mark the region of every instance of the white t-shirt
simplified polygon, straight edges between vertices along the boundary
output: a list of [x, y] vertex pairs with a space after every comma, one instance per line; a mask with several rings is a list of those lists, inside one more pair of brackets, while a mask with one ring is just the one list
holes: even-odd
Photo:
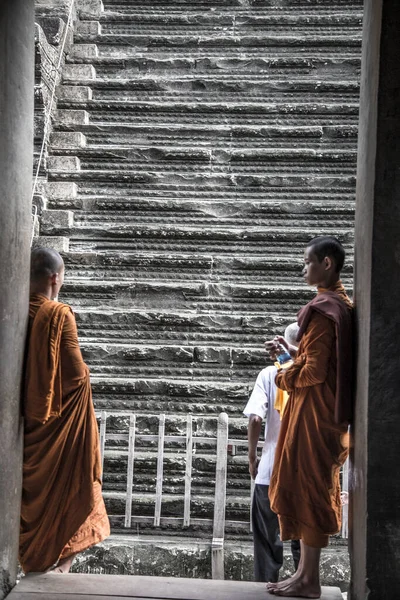
[[275, 452], [281, 424], [279, 412], [274, 407], [277, 389], [275, 383], [275, 378], [277, 371], [276, 366], [269, 366], [261, 371], [258, 376], [253, 390], [248, 402], [243, 412], [248, 417], [253, 414], [265, 419], [265, 441], [263, 446], [261, 459], [258, 468], [258, 473], [255, 482], [256, 484], [269, 485], [273, 467]]

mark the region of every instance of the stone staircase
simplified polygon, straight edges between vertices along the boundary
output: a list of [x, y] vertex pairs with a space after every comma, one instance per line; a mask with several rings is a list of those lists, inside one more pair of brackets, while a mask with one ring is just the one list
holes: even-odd
[[[267, 364], [262, 342], [292, 322], [298, 309], [313, 296], [301, 278], [303, 248], [310, 237], [332, 233], [341, 239], [350, 255], [343, 279], [351, 287], [362, 0], [226, 0], [176, 1], [81, 0], [82, 8], [63, 74], [49, 147], [46, 190], [47, 202], [40, 225], [44, 242], [65, 250], [67, 274], [62, 298], [75, 308], [84, 356], [91, 368], [96, 409], [140, 412], [149, 428], [154, 415], [165, 412], [178, 422], [189, 412], [211, 422], [221, 410], [230, 414], [231, 436], [245, 437], [246, 423], [241, 414], [258, 371]], [[232, 534], [245, 534], [234, 522], [248, 519], [249, 482], [245, 456], [230, 457], [227, 514]], [[119, 526], [123, 499], [125, 449], [111, 443], [106, 447], [105, 492], [115, 528]], [[212, 455], [206, 453], [194, 464], [197, 493], [194, 512], [199, 517], [212, 517]], [[137, 473], [133, 514], [151, 514], [147, 496], [155, 484], [147, 456], [141, 455]], [[182, 489], [177, 455], [171, 454], [165, 509], [170, 515], [181, 501]]]

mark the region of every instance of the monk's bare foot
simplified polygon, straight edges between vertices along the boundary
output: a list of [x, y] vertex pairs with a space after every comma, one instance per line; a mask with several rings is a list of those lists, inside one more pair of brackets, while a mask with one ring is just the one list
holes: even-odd
[[293, 577], [278, 584], [270, 584], [270, 588], [267, 585], [267, 589], [270, 594], [283, 597], [295, 597], [317, 599], [321, 597], [321, 589], [320, 585], [308, 582], [302, 578], [297, 578]]
[[300, 577], [300, 575], [298, 571], [296, 571], [291, 577], [279, 582], [269, 582], [266, 584], [267, 590], [268, 591], [272, 593], [272, 590], [277, 589], [279, 589], [283, 587], [286, 587], [294, 581]]
[[60, 560], [57, 565], [48, 571], [48, 573], [63, 574], [65, 574], [69, 573], [71, 567], [76, 554], [75, 554]]
[[67, 571], [62, 568], [57, 566], [47, 571], [47, 573], [53, 573], [60, 574], [64, 574], [69, 572], [69, 570]]

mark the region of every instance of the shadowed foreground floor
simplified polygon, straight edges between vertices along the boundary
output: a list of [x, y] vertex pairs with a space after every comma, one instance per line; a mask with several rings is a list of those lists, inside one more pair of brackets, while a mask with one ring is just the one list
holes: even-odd
[[[263, 583], [174, 578], [114, 575], [70, 574], [66, 575], [46, 574], [35, 574], [24, 578], [7, 597], [7, 600], [102, 600], [109, 598], [116, 600], [125, 600], [129, 599], [142, 600], [150, 599], [155, 600], [265, 600], [277, 598], [267, 593]], [[323, 587], [322, 600], [342, 600], [339, 588]]]

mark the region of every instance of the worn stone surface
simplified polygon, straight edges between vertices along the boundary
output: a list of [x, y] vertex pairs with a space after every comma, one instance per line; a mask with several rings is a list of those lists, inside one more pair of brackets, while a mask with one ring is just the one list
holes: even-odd
[[51, 236], [41, 235], [37, 237], [34, 237], [32, 243], [32, 248], [37, 246], [53, 248], [59, 252], [67, 252], [69, 249], [69, 239], [64, 236]]
[[[34, 167], [36, 192], [40, 192], [47, 175], [48, 139], [52, 129], [52, 116], [56, 107], [56, 96], [54, 92], [61, 78], [61, 72], [65, 61], [65, 57], [72, 45], [73, 27], [76, 17], [76, 12], [72, 0], [35, 0], [35, 81], [34, 150]], [[46, 206], [46, 195], [43, 200]]]
[[55, 227], [68, 229], [73, 226], [73, 212], [66, 210], [44, 210], [41, 217], [42, 233], [44, 234]]
[[[100, 572], [114, 574], [145, 575], [211, 578], [211, 557], [210, 542], [199, 540], [195, 542], [177, 538], [174, 544], [160, 537], [133, 536], [113, 536], [108, 540], [78, 556], [73, 567], [73, 572], [92, 573]], [[251, 543], [238, 541], [232, 542], [225, 543], [225, 579], [253, 581], [253, 551]], [[321, 585], [338, 586], [343, 591], [348, 590], [349, 564], [346, 548], [333, 546], [323, 552], [321, 563]], [[285, 545], [284, 560], [281, 576], [286, 577], [294, 572], [289, 548]]]

